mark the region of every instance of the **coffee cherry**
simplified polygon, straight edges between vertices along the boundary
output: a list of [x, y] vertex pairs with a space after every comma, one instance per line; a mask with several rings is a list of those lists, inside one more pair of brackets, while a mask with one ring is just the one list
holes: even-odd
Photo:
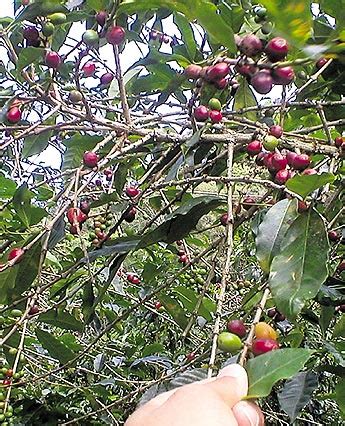
[[31, 26], [29, 27], [24, 28], [23, 33], [23, 38], [28, 41], [35, 41], [39, 39], [39, 32], [36, 27]]
[[308, 167], [311, 161], [310, 162], [310, 157], [306, 154], [297, 154], [291, 161], [291, 166], [296, 170], [302, 170]]
[[235, 68], [236, 71], [243, 76], [248, 77], [252, 77], [258, 70], [256, 66], [247, 64], [242, 64], [244, 65], [236, 65]]
[[72, 90], [69, 95], [69, 99], [71, 103], [76, 104], [80, 102], [83, 98], [82, 93], [77, 90]]
[[[213, 83], [219, 91], [220, 90], [224, 90], [229, 84], [229, 80], [225, 79], [227, 78], [222, 78], [222, 79], [214, 81]], [[234, 90], [234, 85], [233, 88]], [[232, 92], [231, 93], [232, 95]]]
[[229, 214], [225, 213], [220, 217], [220, 221], [223, 226], [226, 226], [228, 223], [228, 215]]
[[275, 330], [268, 324], [264, 322], [258, 322], [255, 326], [255, 334], [256, 338], [261, 338], [277, 340], [277, 334]]
[[115, 45], [119, 45], [124, 41], [126, 33], [125, 32], [124, 28], [120, 26], [114, 26], [110, 28], [106, 34], [106, 39], [109, 44]]
[[91, 29], [89, 29], [85, 31], [82, 36], [82, 40], [86, 45], [90, 47], [94, 47], [98, 45], [99, 41], [99, 37], [97, 32]]
[[295, 78], [295, 74], [293, 68], [290, 66], [286, 66], [288, 67], [275, 68], [272, 73], [273, 81], [276, 84], [283, 85], [287, 85], [291, 83], [294, 79]]
[[45, 64], [50, 68], [56, 69], [60, 66], [61, 62], [61, 59], [58, 53], [53, 51], [50, 51], [46, 53], [45, 58]]
[[54, 33], [55, 29], [55, 28], [54, 24], [50, 22], [47, 22], [43, 24], [42, 28], [42, 32], [45, 37], [49, 37]]
[[281, 314], [282, 313], [277, 312], [277, 314], [275, 318], [276, 323], [277, 322], [281, 322], [285, 320], [286, 319], [285, 315]]
[[62, 13], [54, 13], [48, 16], [49, 21], [53, 23], [55, 25], [60, 25], [65, 23], [67, 19], [67, 18], [66, 14]]
[[222, 121], [222, 113], [220, 111], [216, 110], [213, 110], [209, 111], [209, 116], [210, 120], [214, 123], [218, 123]]
[[250, 156], [253, 156], [259, 154], [262, 150], [262, 144], [261, 142], [257, 140], [254, 140], [248, 144], [247, 147], [247, 151]]
[[279, 143], [278, 139], [274, 136], [270, 135], [267, 135], [264, 140], [263, 143], [264, 148], [268, 151], [269, 151], [273, 152], [277, 147]]
[[219, 349], [225, 352], [235, 352], [239, 351], [242, 347], [242, 343], [239, 337], [235, 334], [228, 332], [223, 332], [221, 333], [220, 333], [217, 339], [217, 344]]
[[272, 339], [258, 338], [260, 339], [255, 339], [253, 340], [251, 349], [253, 353], [253, 354], [257, 356], [271, 351], [279, 349], [279, 345], [277, 341]]
[[285, 169], [287, 165], [287, 161], [286, 157], [279, 153], [275, 153], [272, 157], [272, 165], [274, 168], [274, 169], [278, 171], [279, 170]]
[[285, 58], [287, 55], [289, 48], [287, 41], [287, 40], [281, 37], [275, 37], [268, 42], [265, 48], [265, 52], [269, 58], [272, 62], [276, 62]]
[[206, 75], [209, 80], [219, 80], [225, 77], [229, 74], [229, 68], [228, 64], [224, 62], [220, 62], [215, 65], [211, 66], [207, 69]]
[[90, 211], [90, 205], [88, 201], [86, 200], [82, 200], [80, 203], [80, 209], [83, 213], [87, 215]]
[[194, 360], [196, 356], [197, 355], [193, 352], [190, 352], [190, 353], [186, 355], [186, 358], [188, 362], [190, 362]]
[[316, 67], [317, 69], [321, 69], [328, 61], [328, 59], [323, 57], [324, 58], [320, 58], [316, 63]]
[[88, 77], [92, 76], [95, 72], [96, 68], [96, 65], [92, 62], [86, 62], [82, 68], [83, 73], [84, 77]]
[[301, 213], [308, 211], [309, 207], [306, 203], [306, 202], [299, 200], [298, 201], [298, 212]]
[[222, 108], [221, 102], [216, 98], [211, 98], [208, 103], [208, 106], [211, 110], [215, 110], [220, 111]]
[[272, 77], [269, 72], [267, 72], [263, 70], [256, 73], [251, 79], [250, 83], [256, 91], [260, 94], [266, 94], [270, 92], [272, 88], [273, 84], [273, 80]]
[[249, 210], [252, 206], [254, 203], [255, 205], [255, 200], [251, 197], [247, 196], [249, 197], [245, 197], [242, 202], [242, 206], [245, 210]]
[[340, 262], [337, 268], [339, 272], [343, 272], [345, 269], [345, 262], [344, 260]]
[[179, 262], [185, 264], [186, 264], [190, 261], [189, 260], [186, 254], [183, 255], [179, 257]]
[[83, 162], [86, 167], [91, 168], [97, 167], [99, 158], [97, 154], [93, 152], [89, 151], [90, 152], [85, 152], [83, 156]]
[[39, 307], [38, 305], [33, 305], [30, 309], [29, 311], [29, 315], [34, 315], [38, 313], [39, 311]]
[[263, 46], [261, 41], [257, 36], [253, 34], [250, 34], [243, 37], [239, 46], [241, 52], [245, 55], [251, 57], [255, 56], [260, 53], [262, 52]]
[[80, 208], [76, 208], [72, 207], [67, 212], [67, 218], [70, 224], [72, 225], [76, 223], [82, 224], [83, 223], [87, 220], [87, 216], [86, 214], [82, 212]]
[[100, 78], [100, 82], [102, 86], [107, 86], [113, 81], [114, 77], [114, 75], [112, 73], [108, 72], [106, 73], [104, 73]]
[[155, 304], [155, 308], [158, 310], [161, 310], [159, 309], [163, 307], [162, 306], [161, 302], [157, 301]]
[[104, 11], [99, 11], [96, 15], [96, 21], [102, 28], [105, 25], [107, 17], [108, 17], [108, 13], [107, 12], [103, 10]]
[[270, 318], [274, 318], [276, 316], [277, 312], [278, 311], [274, 308], [270, 308], [269, 310], [268, 308], [267, 314]]
[[274, 180], [277, 184], [283, 185], [289, 178], [290, 180], [291, 175], [290, 171], [285, 169], [281, 170], [279, 170], [276, 174]]
[[242, 338], [246, 335], [247, 331], [247, 330], [242, 320], [232, 320], [228, 322], [227, 327], [228, 331], [234, 334], [235, 334], [241, 338]]
[[153, 30], [151, 31], [150, 31], [149, 35], [149, 39], [152, 40], [157, 40], [158, 36], [158, 32]]
[[341, 136], [337, 136], [334, 141], [335, 141], [335, 146], [340, 148], [341, 147], [343, 146], [344, 142], [344, 138]]
[[8, 257], [8, 261], [14, 260], [14, 264], [16, 264], [20, 262], [21, 261], [24, 254], [24, 250], [21, 248], [14, 248], [9, 252]]
[[130, 223], [134, 221], [135, 219], [136, 213], [136, 209], [133, 205], [128, 211], [124, 213], [123, 218], [126, 222]]
[[340, 238], [340, 236], [336, 231], [332, 230], [328, 232], [328, 237], [330, 241], [334, 241], [335, 242], [339, 240]]
[[343, 313], [345, 313], [345, 304], [341, 304], [343, 305], [339, 305], [339, 311]]
[[292, 164], [295, 158], [298, 154], [292, 151], [286, 151], [286, 155], [287, 161], [289, 166], [292, 166]]
[[302, 173], [302, 175], [312, 175], [317, 174], [317, 171], [315, 169], [311, 168], [307, 169], [305, 169]]
[[203, 105], [201, 105], [194, 109], [194, 117], [196, 121], [206, 121], [208, 118], [209, 111], [207, 107]]
[[21, 120], [21, 112], [19, 108], [17, 107], [11, 107], [8, 111], [6, 115], [6, 118], [9, 123], [14, 124], [15, 124]]
[[[5, 386], [9, 386], [11, 384], [11, 380], [7, 379], [6, 379], [2, 381], [2, 385]], [[14, 349], [16, 348], [12, 348], [9, 350]]]
[[127, 196], [131, 198], [133, 198], [137, 196], [138, 194], [139, 196], [140, 191], [139, 189], [133, 186], [128, 186], [125, 191]]
[[18, 309], [12, 309], [10, 312], [10, 316], [16, 318], [18, 318], [22, 316], [22, 311]]
[[277, 138], [280, 138], [282, 136], [283, 132], [283, 130], [281, 126], [277, 125], [274, 125], [269, 128], [269, 134]]
[[264, 164], [264, 160], [267, 154], [268, 153], [263, 152], [259, 152], [255, 160], [255, 163], [259, 166], [263, 166]]
[[190, 64], [185, 68], [184, 72], [188, 79], [192, 79], [194, 80], [199, 79], [202, 68], [201, 66], [194, 64]]

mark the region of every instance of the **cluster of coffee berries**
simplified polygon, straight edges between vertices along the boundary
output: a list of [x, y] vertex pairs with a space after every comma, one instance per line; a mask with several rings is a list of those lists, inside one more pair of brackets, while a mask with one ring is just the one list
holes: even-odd
[[271, 318], [276, 322], [280, 322], [285, 320], [286, 319], [284, 315], [281, 313], [275, 308], [271, 308], [267, 310], [267, 316]]
[[140, 280], [139, 276], [135, 273], [127, 273], [126, 277], [127, 281], [131, 283], [132, 284], [136, 285], [140, 284]]
[[89, 240], [93, 242], [91, 243], [95, 246], [98, 246], [101, 242], [105, 241], [107, 237], [106, 229], [111, 226], [113, 218], [113, 214], [110, 212], [108, 212], [103, 215], [99, 215], [94, 218], [93, 225], [93, 229], [90, 233], [89, 236]]
[[[84, 203], [79, 207], [73, 207], [69, 208], [66, 215], [69, 223], [70, 223], [70, 229], [69, 229], [71, 234], [74, 235], [78, 234], [78, 229], [81, 230], [83, 224], [88, 218], [89, 207], [85, 208]], [[87, 213], [84, 212], [87, 211]]]
[[269, 352], [273, 350], [279, 349], [279, 344], [277, 341], [277, 334], [275, 330], [268, 324], [264, 322], [260, 322], [255, 325], [255, 339], [253, 339], [251, 349], [252, 353], [256, 356]]
[[224, 352], [231, 353], [237, 353], [241, 349], [243, 344], [241, 340], [245, 337], [247, 333], [247, 329], [245, 325], [242, 320], [236, 319], [234, 320], [230, 320], [227, 324], [227, 330], [229, 331], [224, 331], [219, 334], [217, 341], [217, 345], [220, 350]]
[[22, 317], [23, 313], [21, 310], [17, 309], [13, 309], [8, 312], [6, 310], [0, 317], [0, 327], [7, 327], [12, 325], [19, 320], [17, 319]]
[[181, 274], [179, 279], [181, 283], [187, 284], [185, 285], [187, 286], [198, 284], [202, 285], [205, 283], [205, 279], [207, 274], [207, 269], [205, 268], [198, 267], [196, 268], [190, 269], [189, 271], [182, 274]]
[[183, 264], [187, 264], [189, 263], [189, 259], [187, 254], [184, 249], [183, 241], [181, 240], [177, 240], [176, 243], [178, 247], [178, 253], [177, 253], [179, 258], [179, 262]]
[[178, 41], [175, 35], [172, 37], [168, 35], [157, 30], [151, 30], [149, 33], [149, 40], [151, 41], [158, 41], [165, 44], [170, 44], [172, 47], [178, 44]]
[[223, 117], [221, 112], [222, 106], [220, 101], [216, 98], [211, 98], [208, 103], [208, 107], [201, 105], [195, 108], [194, 113], [194, 117], [196, 121], [201, 121], [203, 122], [209, 119], [210, 119], [212, 123], [217, 123], [221, 122]]
[[238, 84], [237, 80], [230, 79], [231, 68], [230, 64], [235, 64], [237, 60], [231, 60], [227, 58], [225, 60], [214, 65], [204, 67], [194, 64], [189, 65], [185, 68], [184, 72], [187, 78], [193, 80], [197, 80], [197, 84], [202, 86], [204, 84], [211, 84], [219, 90], [223, 90], [229, 86], [235, 90], [238, 88]]

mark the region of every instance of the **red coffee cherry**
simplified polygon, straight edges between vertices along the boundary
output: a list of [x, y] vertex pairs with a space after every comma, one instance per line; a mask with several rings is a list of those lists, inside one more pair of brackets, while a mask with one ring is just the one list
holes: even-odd
[[21, 248], [14, 248], [9, 252], [8, 257], [8, 261], [15, 260], [14, 263], [15, 264], [19, 263], [21, 261], [24, 254], [24, 250]]
[[85, 152], [83, 156], [83, 162], [85, 166], [89, 168], [93, 168], [97, 166], [98, 165], [98, 161], [99, 159], [97, 154], [93, 152]]
[[124, 213], [123, 218], [126, 222], [130, 223], [134, 221], [135, 219], [136, 213], [136, 209], [133, 205], [128, 211]]
[[128, 186], [125, 191], [127, 196], [131, 198], [133, 198], [137, 196], [138, 194], [139, 196], [140, 190], [134, 186]]
[[244, 36], [241, 41], [239, 47], [241, 52], [245, 55], [251, 57], [255, 56], [263, 51], [263, 46], [261, 41], [255, 34], [250, 34], [245, 36]]
[[203, 105], [201, 105], [194, 109], [194, 117], [196, 121], [205, 121], [207, 120], [209, 115], [209, 111], [207, 107]]
[[185, 68], [184, 72], [188, 79], [192, 79], [195, 80], [199, 78], [202, 70], [202, 67], [198, 65], [194, 64], [190, 64]]
[[88, 62], [83, 65], [82, 69], [84, 77], [89, 77], [93, 75], [95, 73], [96, 67], [95, 63], [91, 62]]
[[275, 62], [284, 59], [287, 55], [289, 48], [287, 41], [287, 40], [281, 37], [275, 37], [268, 42], [265, 48], [265, 51], [267, 55], [272, 62]]
[[75, 208], [71, 207], [67, 212], [67, 218], [70, 224], [73, 225], [77, 222], [77, 223], [81, 224], [85, 222], [87, 219], [88, 218], [86, 214], [82, 212], [80, 208]]
[[253, 340], [251, 349], [254, 355], [258, 356], [259, 355], [275, 350], [279, 349], [279, 343], [275, 340], [271, 339], [259, 338], [260, 339], [255, 339]]
[[228, 222], [228, 215], [229, 214], [225, 213], [220, 217], [220, 221], [223, 226], [226, 226]]
[[228, 331], [242, 338], [246, 335], [247, 331], [247, 330], [242, 320], [232, 320], [228, 322], [227, 327]]
[[282, 85], [287, 85], [291, 83], [294, 79], [295, 78], [295, 74], [293, 68], [290, 66], [286, 66], [288, 67], [276, 68], [274, 69], [272, 73], [273, 81], [275, 84]]
[[106, 38], [107, 42], [113, 45], [119, 45], [124, 41], [126, 33], [125, 32], [124, 28], [123, 28], [120, 26], [112, 26], [108, 31], [106, 35]]
[[287, 180], [290, 179], [291, 175], [290, 171], [285, 169], [281, 170], [279, 170], [276, 174], [274, 179], [276, 183], [281, 185], [286, 183]]
[[276, 171], [285, 169], [287, 165], [287, 161], [286, 157], [279, 153], [274, 153], [271, 160], [272, 164], [272, 166]]
[[51, 51], [49, 52], [47, 52], [45, 56], [45, 64], [50, 68], [56, 69], [60, 66], [61, 62], [61, 58], [59, 54], [57, 52]]
[[17, 107], [11, 107], [8, 111], [6, 115], [7, 121], [12, 124], [15, 124], [21, 120], [21, 112], [19, 108]]
[[248, 144], [247, 147], [247, 151], [249, 155], [253, 156], [259, 154], [262, 150], [262, 144], [261, 142], [257, 140], [254, 140]]
[[272, 88], [273, 84], [273, 80], [271, 74], [265, 70], [264, 70], [257, 72], [251, 79], [250, 83], [257, 92], [261, 94], [266, 94], [270, 92]]
[[218, 123], [222, 121], [222, 115], [221, 111], [216, 110], [213, 110], [209, 111], [209, 116], [210, 120], [214, 123]]
[[269, 130], [269, 134], [276, 137], [276, 138], [280, 138], [282, 136], [283, 132], [283, 130], [281, 126], [277, 125], [272, 125]]

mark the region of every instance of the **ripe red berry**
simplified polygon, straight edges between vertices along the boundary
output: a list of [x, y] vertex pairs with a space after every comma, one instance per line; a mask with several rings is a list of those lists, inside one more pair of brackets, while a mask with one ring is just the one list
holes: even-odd
[[29, 311], [29, 315], [34, 315], [38, 313], [39, 311], [39, 307], [38, 305], [33, 305], [30, 309]]
[[291, 174], [289, 170], [283, 169], [277, 172], [274, 179], [276, 183], [281, 185], [285, 183], [291, 176]]
[[298, 201], [298, 212], [301, 213], [306, 212], [309, 208], [309, 207], [306, 203], [306, 202], [299, 200]]
[[241, 41], [239, 47], [241, 52], [245, 55], [251, 57], [255, 56], [263, 51], [263, 46], [261, 41], [255, 34], [250, 34], [245, 36], [244, 36]]
[[264, 152], [259, 152], [255, 160], [255, 163], [259, 166], [263, 166], [264, 164], [264, 160], [265, 158], [268, 154]]
[[274, 169], [278, 171], [279, 170], [285, 169], [287, 165], [287, 161], [286, 157], [279, 153], [274, 153], [272, 157], [272, 165]]
[[57, 52], [51, 51], [49, 52], [47, 52], [45, 56], [45, 64], [50, 68], [56, 69], [60, 66], [61, 62], [61, 58], [59, 54]]
[[185, 255], [180, 256], [179, 258], [179, 262], [184, 264], [188, 263], [189, 260], [188, 259], [187, 255], [183, 254]]
[[275, 350], [279, 349], [279, 345], [277, 341], [272, 339], [258, 338], [260, 339], [254, 339], [252, 343], [252, 348], [251, 348], [254, 355], [259, 355]]
[[295, 158], [298, 154], [292, 151], [286, 151], [286, 155], [287, 161], [289, 166], [292, 166], [292, 164]]
[[70, 224], [72, 225], [76, 223], [83, 223], [87, 220], [87, 216], [86, 214], [82, 212], [80, 208], [76, 208], [72, 207], [67, 212], [67, 218]]
[[317, 171], [315, 169], [311, 168], [307, 169], [306, 169], [301, 173], [304, 175], [312, 175], [317, 174]]
[[275, 138], [280, 138], [282, 136], [283, 132], [283, 130], [281, 126], [277, 125], [274, 125], [270, 127], [269, 130], [270, 135], [277, 137]]
[[127, 196], [133, 198], [137, 196], [140, 192], [141, 191], [137, 188], [133, 186], [128, 186], [125, 191]]
[[20, 121], [21, 119], [21, 112], [19, 108], [17, 107], [13, 107], [9, 109], [6, 115], [8, 122], [14, 124]]
[[332, 230], [328, 232], [328, 237], [330, 241], [338, 241], [340, 237], [340, 236], [336, 231]]
[[229, 80], [225, 78], [221, 78], [223, 79], [217, 80], [213, 82], [214, 84], [218, 90], [222, 90], [226, 88], [228, 86], [229, 82]]
[[247, 197], [245, 197], [242, 202], [242, 205], [245, 210], [249, 210], [255, 202], [254, 198], [253, 198], [249, 196]]
[[292, 159], [291, 164], [291, 166], [296, 170], [302, 170], [308, 167], [310, 163], [310, 157], [306, 154], [298, 154]]
[[7, 379], [6, 379], [2, 381], [3, 386], [9, 386], [11, 384], [11, 380]]
[[328, 59], [323, 57], [319, 59], [316, 63], [316, 67], [317, 69], [321, 69], [328, 61]]
[[221, 111], [216, 110], [213, 110], [209, 111], [209, 116], [210, 120], [214, 123], [218, 123], [221, 122], [222, 118], [223, 118], [222, 115]]
[[246, 77], [250, 77], [254, 75], [257, 71], [258, 70], [256, 66], [247, 64], [243, 64], [245, 65], [237, 65], [235, 66], [235, 70], [240, 74]]
[[286, 66], [288, 67], [275, 68], [272, 73], [273, 81], [276, 84], [283, 85], [287, 85], [291, 83], [294, 79], [295, 78], [295, 74], [293, 68], [290, 66]]
[[247, 151], [249, 155], [253, 156], [259, 154], [262, 150], [262, 144], [261, 142], [257, 140], [254, 140], [248, 144], [247, 147]]
[[89, 151], [91, 152], [85, 152], [83, 156], [83, 162], [85, 166], [89, 168], [93, 168], [97, 166], [98, 165], [98, 161], [99, 159], [97, 154], [93, 152]]
[[343, 146], [344, 142], [344, 138], [341, 136], [337, 136], [335, 139], [335, 146], [339, 147], [339, 148]]
[[207, 78], [210, 80], [219, 80], [225, 77], [229, 74], [229, 68], [228, 64], [224, 62], [220, 62], [215, 65], [208, 67], [206, 74]]
[[24, 28], [23, 33], [23, 37], [28, 41], [35, 41], [39, 39], [39, 32], [36, 27], [31, 26], [29, 27]]
[[131, 282], [132, 284], [137, 285], [140, 283], [140, 280], [138, 276], [134, 275]]
[[114, 26], [110, 28], [106, 34], [106, 38], [107, 42], [113, 45], [119, 45], [124, 41], [126, 33], [125, 32], [124, 28], [120, 26]]
[[130, 223], [134, 221], [135, 219], [136, 213], [136, 209], [133, 205], [128, 211], [124, 213], [123, 218], [126, 222]]
[[192, 361], [195, 359], [196, 355], [194, 352], [191, 352], [187, 354], [186, 357], [187, 361], [191, 362]]
[[100, 25], [102, 28], [105, 24], [106, 20], [108, 16], [108, 14], [107, 12], [103, 10], [104, 11], [99, 11], [96, 15], [96, 20], [99, 26]]
[[84, 77], [88, 77], [92, 76], [95, 72], [96, 68], [96, 65], [92, 62], [88, 62], [83, 65], [82, 69]]
[[265, 70], [262, 70], [253, 75], [251, 79], [250, 83], [256, 91], [260, 94], [266, 94], [270, 92], [272, 88], [273, 84], [273, 80], [271, 74]]
[[246, 335], [247, 331], [247, 330], [242, 320], [232, 320], [228, 322], [227, 327], [228, 331], [242, 338]]
[[19, 263], [21, 261], [24, 254], [24, 250], [21, 248], [15, 248], [11, 250], [8, 255], [8, 261], [15, 260], [14, 263], [15, 264]]
[[201, 105], [194, 109], [194, 117], [196, 121], [206, 121], [208, 118], [209, 111], [207, 107], [203, 105]]
[[194, 64], [190, 64], [185, 68], [184, 72], [188, 79], [194, 79], [192, 80], [199, 79], [202, 68], [201, 66]]
[[275, 37], [268, 42], [265, 48], [265, 51], [267, 55], [272, 62], [275, 62], [281, 60], [285, 58], [288, 52], [289, 48], [287, 41], [287, 40], [281, 37]]
[[108, 72], [106, 73], [105, 73], [100, 77], [100, 81], [101, 85], [106, 86], [110, 84], [114, 78], [114, 75], [112, 73]]
[[337, 269], [338, 269], [339, 272], [343, 272], [345, 269], [345, 262], [344, 260], [340, 262]]
[[220, 217], [220, 221], [223, 226], [226, 226], [228, 222], [228, 215], [229, 214], [225, 213]]
[[263, 159], [263, 163], [266, 168], [271, 172], [275, 172], [277, 171], [274, 167], [272, 163], [272, 158], [274, 154], [274, 152], [268, 152], [270, 153], [266, 153], [265, 157]]
[[80, 203], [80, 209], [83, 213], [87, 215], [90, 211], [90, 205], [88, 201], [86, 200], [82, 200]]
[[158, 311], [162, 306], [161, 302], [157, 301], [155, 304], [155, 307]]

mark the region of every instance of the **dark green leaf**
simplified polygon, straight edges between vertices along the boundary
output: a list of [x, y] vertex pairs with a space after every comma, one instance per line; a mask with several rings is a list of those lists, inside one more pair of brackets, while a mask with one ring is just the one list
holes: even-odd
[[325, 224], [321, 217], [316, 211], [309, 209], [308, 211], [300, 215], [290, 227], [280, 245], [280, 253], [273, 258], [269, 278], [269, 285], [278, 309], [290, 318], [295, 318], [304, 306], [305, 302], [314, 298], [328, 275], [327, 265], [329, 246]]
[[323, 335], [325, 336], [326, 332], [329, 327], [330, 323], [334, 316], [334, 307], [330, 306], [321, 306], [321, 312], [319, 320], [319, 323], [321, 327]]
[[33, 155], [38, 154], [45, 150], [47, 147], [49, 143], [49, 139], [51, 138], [52, 132], [45, 132], [38, 135], [29, 136], [24, 139], [24, 144], [22, 154], [24, 158], [27, 158]]
[[307, 371], [296, 374], [291, 380], [287, 381], [278, 394], [278, 398], [280, 406], [288, 415], [292, 424], [301, 411], [309, 402], [313, 392], [318, 387], [317, 375], [311, 371]]
[[256, 241], [256, 255], [264, 272], [269, 273], [271, 262], [274, 257], [279, 251], [281, 243], [288, 229], [296, 218], [298, 214], [297, 211], [297, 200], [289, 200], [285, 199], [277, 203], [269, 209], [258, 228], [258, 231]]
[[16, 186], [15, 182], [10, 179], [6, 178], [5, 177], [0, 175], [0, 199], [11, 198], [14, 194], [16, 190]]
[[[243, 77], [240, 82], [240, 85], [236, 92], [235, 96], [234, 109], [237, 111], [241, 109], [257, 105], [256, 99], [246, 79]], [[256, 111], [251, 111], [246, 113], [242, 115], [251, 120], [256, 121]]]
[[17, 190], [13, 198], [13, 205], [15, 210], [23, 224], [27, 227], [31, 226], [30, 225], [31, 215], [31, 200], [33, 193], [28, 190], [27, 184], [22, 184]]
[[345, 419], [345, 380], [343, 379], [341, 380], [339, 380], [339, 381], [335, 388], [335, 398], [337, 402], [342, 415], [342, 418]]
[[22, 49], [20, 53], [18, 58], [17, 69], [18, 72], [22, 71], [24, 68], [32, 63], [43, 59], [44, 54], [45, 50], [41, 48], [31, 47], [27, 47], [24, 49]]
[[38, 320], [44, 323], [53, 325], [62, 329], [78, 331], [83, 332], [83, 324], [79, 321], [72, 315], [68, 312], [55, 309], [43, 313], [39, 315]]
[[170, 314], [179, 326], [184, 330], [188, 323], [188, 320], [184, 312], [184, 311], [180, 305], [176, 300], [169, 296], [162, 293], [158, 293], [158, 298], [162, 304]]
[[314, 191], [328, 183], [332, 183], [336, 177], [331, 173], [327, 173], [325, 172], [321, 174], [307, 175], [296, 175], [290, 179], [286, 183], [286, 187], [295, 193], [300, 195], [305, 198]]
[[296, 374], [303, 366], [314, 351], [300, 348], [296, 349], [286, 348], [269, 352], [251, 359], [247, 363], [247, 370], [249, 382], [248, 398], [257, 398], [269, 395], [274, 384], [280, 380], [289, 378]]
[[335, 325], [333, 332], [333, 338], [342, 337], [344, 338], [345, 334], [345, 315], [341, 315], [339, 319]]
[[65, 223], [64, 216], [61, 216], [54, 224], [49, 237], [48, 244], [48, 249], [52, 249], [53, 248], [64, 238], [65, 234], [65, 228], [66, 224]]
[[75, 357], [75, 353], [50, 333], [44, 330], [36, 329], [36, 335], [43, 348], [47, 350], [50, 355], [54, 358], [60, 361], [61, 364], [65, 364], [70, 361]]

